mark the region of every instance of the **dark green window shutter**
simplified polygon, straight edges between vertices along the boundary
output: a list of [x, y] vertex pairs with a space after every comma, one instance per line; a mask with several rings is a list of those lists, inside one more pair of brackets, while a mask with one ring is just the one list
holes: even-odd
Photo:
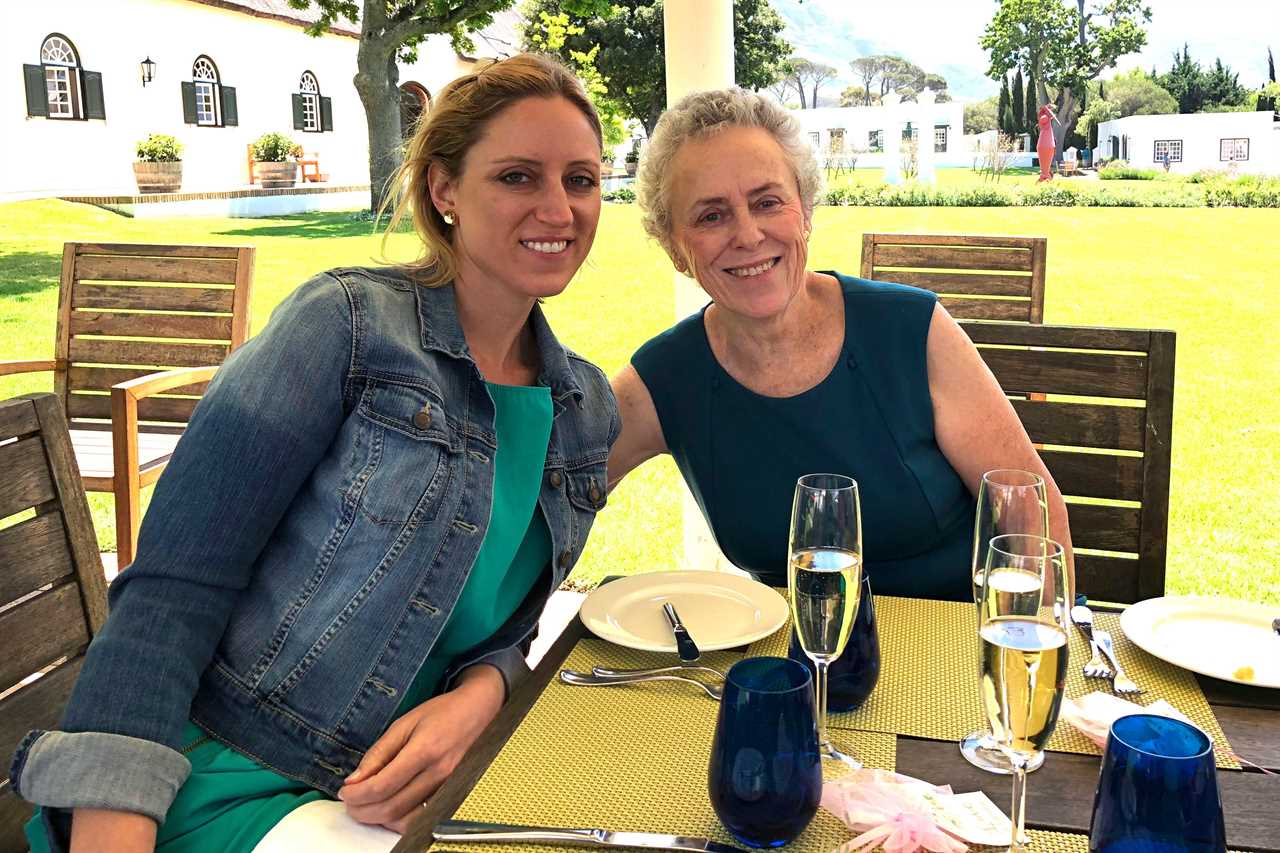
[[321, 126], [321, 131], [332, 131], [333, 129], [331, 98], [322, 96], [319, 100], [320, 104]]
[[298, 93], [291, 94], [292, 106], [293, 127], [296, 131], [305, 129], [304, 101], [304, 96]]
[[83, 71], [82, 75], [87, 119], [105, 119], [105, 114], [102, 77], [101, 72]]
[[28, 116], [48, 117], [48, 97], [43, 66], [24, 64], [23, 67]]
[[194, 82], [182, 81], [181, 86], [184, 121], [187, 124], [197, 124], [198, 119], [197, 115], [195, 91], [195, 86]]
[[223, 126], [238, 126], [238, 110], [236, 92], [234, 87], [220, 86], [222, 105], [222, 122]]

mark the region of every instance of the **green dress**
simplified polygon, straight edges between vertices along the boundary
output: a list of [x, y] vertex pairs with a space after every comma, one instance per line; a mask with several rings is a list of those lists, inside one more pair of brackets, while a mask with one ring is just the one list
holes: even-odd
[[[495, 427], [499, 448], [495, 455], [494, 495], [488, 532], [450, 618], [396, 712], [397, 718], [438, 693], [440, 677], [455, 657], [489, 638], [514, 612], [544, 572], [551, 555], [550, 531], [536, 506], [554, 414], [548, 387], [505, 386], [486, 383], [496, 409]], [[192, 764], [192, 774], [179, 791], [158, 833], [156, 853], [249, 852], [290, 811], [327, 795], [300, 782], [274, 772], [213, 739], [192, 723], [186, 724], [183, 752]], [[33, 853], [48, 853], [44, 830], [38, 811], [25, 828]]]

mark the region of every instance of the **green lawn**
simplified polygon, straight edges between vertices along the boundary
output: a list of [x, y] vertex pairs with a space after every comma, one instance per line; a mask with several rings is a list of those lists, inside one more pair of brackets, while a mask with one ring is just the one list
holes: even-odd
[[[998, 182], [990, 180], [981, 173], [967, 167], [936, 168], [936, 186], [940, 189], [955, 190], [974, 187], [997, 187], [1012, 191], [1034, 188], [1039, 180], [1039, 168], [1009, 167]], [[1180, 183], [1174, 175], [1167, 180], [1152, 181], [1136, 180], [1115, 180], [1101, 181], [1095, 178], [1078, 175], [1069, 177], [1055, 176], [1054, 181], [1077, 189], [1102, 187], [1110, 190], [1147, 191], [1159, 191]], [[880, 168], [859, 168], [852, 171], [844, 170], [837, 176], [834, 170], [827, 170], [825, 174], [827, 189], [854, 185], [875, 186], [884, 184], [884, 170]]]
[[[822, 208], [816, 214], [810, 266], [857, 272], [862, 232], [875, 231], [1030, 234], [1049, 237], [1046, 322], [1168, 328], [1179, 332], [1168, 585], [1171, 592], [1211, 591], [1280, 604], [1280, 491], [1276, 487], [1280, 440], [1280, 364], [1273, 347], [1280, 302], [1280, 282], [1269, 247], [1280, 230], [1280, 211], [1242, 209]], [[215, 219], [132, 220], [92, 208], [54, 201], [0, 204], [0, 359], [51, 356], [61, 243], [65, 239], [112, 241], [248, 243], [258, 247], [252, 329], [261, 329], [274, 305], [308, 275], [332, 266], [371, 263], [380, 253], [378, 237], [343, 213], [256, 220]], [[547, 311], [564, 341], [613, 374], [638, 345], [673, 321], [673, 280], [667, 259], [639, 232], [636, 207], [607, 205], [596, 246], [583, 272], [565, 295], [548, 302]], [[573, 579], [588, 586], [603, 575], [677, 567], [681, 548], [679, 476], [665, 458], [637, 470], [612, 496]], [[0, 379], [0, 397], [51, 387], [47, 375]], [[108, 497], [91, 497], [103, 547], [114, 547]], [[413, 237], [397, 234], [388, 244], [394, 258], [413, 251]]]

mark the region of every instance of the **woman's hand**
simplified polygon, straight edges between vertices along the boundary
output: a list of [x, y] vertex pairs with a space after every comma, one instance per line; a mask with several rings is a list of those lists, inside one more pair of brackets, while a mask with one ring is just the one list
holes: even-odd
[[398, 719], [368, 751], [357, 768], [345, 781], [338, 796], [345, 804], [349, 815], [358, 822], [381, 825], [396, 832], [403, 832], [416, 811], [450, 774], [476, 739], [496, 715], [505, 698], [505, 686], [502, 676], [494, 666], [483, 664], [465, 670], [453, 690], [430, 699]]
[[136, 813], [98, 809], [76, 808], [73, 813], [71, 848], [72, 853], [96, 853], [100, 851], [115, 853], [153, 853], [156, 843], [157, 823], [150, 818]]

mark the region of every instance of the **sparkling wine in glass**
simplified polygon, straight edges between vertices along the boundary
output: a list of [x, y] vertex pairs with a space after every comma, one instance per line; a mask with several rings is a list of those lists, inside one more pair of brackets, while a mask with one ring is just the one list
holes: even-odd
[[[973, 580], [975, 605], [980, 603], [985, 560], [991, 539], [1003, 534], [1026, 534], [1045, 537], [1049, 536], [1047, 495], [1043, 478], [1032, 472], [1013, 469], [996, 469], [983, 474], [979, 489], [975, 517], [971, 571]], [[974, 766], [992, 773], [1010, 774], [1012, 767], [989, 730], [974, 731], [959, 742], [962, 755]], [[1028, 765], [1028, 772], [1033, 771], [1043, 764], [1043, 753], [1038, 753]], [[1008, 577], [1006, 582], [1016, 582]]]
[[979, 609], [981, 647], [981, 699], [993, 735], [1012, 765], [1013, 785], [1011, 816], [1013, 827], [1009, 853], [1025, 851], [1025, 789], [1028, 762], [1043, 749], [1057, 723], [1068, 666], [1068, 593], [1064, 550], [1058, 543], [1044, 537], [1016, 534], [994, 537], [989, 545]]
[[862, 584], [862, 544], [859, 493], [857, 483], [846, 475], [814, 474], [799, 478], [795, 492], [791, 529], [788, 580], [793, 621], [801, 648], [815, 664], [815, 690], [820, 751], [826, 757], [857, 765], [855, 760], [839, 752], [828, 738], [826, 725], [828, 665], [842, 653], [849, 638], [860, 603]]

